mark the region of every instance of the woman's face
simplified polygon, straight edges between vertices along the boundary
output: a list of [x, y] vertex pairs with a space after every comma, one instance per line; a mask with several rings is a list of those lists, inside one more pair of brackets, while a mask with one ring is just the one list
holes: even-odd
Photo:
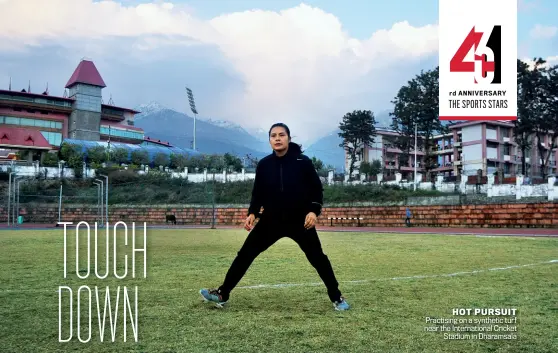
[[274, 151], [279, 152], [285, 151], [288, 147], [289, 142], [289, 138], [285, 128], [279, 126], [273, 128], [270, 133], [269, 141], [271, 146]]

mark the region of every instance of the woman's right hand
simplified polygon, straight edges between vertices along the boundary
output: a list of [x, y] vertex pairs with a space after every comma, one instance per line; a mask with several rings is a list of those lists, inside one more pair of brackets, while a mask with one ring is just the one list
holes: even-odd
[[248, 231], [252, 230], [255, 220], [255, 216], [254, 214], [250, 214], [246, 219], [245, 221], [244, 228]]

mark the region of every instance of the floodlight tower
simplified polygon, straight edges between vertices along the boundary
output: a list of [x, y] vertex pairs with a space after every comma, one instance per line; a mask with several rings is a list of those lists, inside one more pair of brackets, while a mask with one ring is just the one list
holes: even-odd
[[194, 115], [194, 120], [193, 139], [193, 149], [196, 150], [196, 121], [198, 112], [197, 111], [195, 104], [195, 102], [192, 90], [190, 88], [186, 87], [186, 89], [188, 97], [191, 110]]

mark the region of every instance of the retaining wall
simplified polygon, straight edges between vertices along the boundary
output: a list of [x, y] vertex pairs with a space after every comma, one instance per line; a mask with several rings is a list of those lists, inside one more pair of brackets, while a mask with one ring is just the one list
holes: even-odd
[[[532, 227], [558, 227], [558, 203], [547, 202], [543, 203], [526, 203], [475, 205], [419, 205], [410, 207], [413, 214], [413, 226], [444, 227], [498, 227], [509, 228]], [[111, 223], [119, 221], [132, 222], [146, 222], [150, 225], [165, 224], [165, 215], [174, 214], [177, 219], [177, 224], [188, 225], [209, 225], [212, 221], [213, 212], [212, 207], [191, 205], [181, 206], [141, 206], [109, 205], [109, 217]], [[357, 207], [325, 207], [319, 219], [319, 225], [330, 225], [329, 217], [340, 217], [363, 218], [359, 225], [378, 227], [396, 227], [405, 225], [405, 206], [359, 206]], [[20, 212], [26, 223], [44, 223], [55, 224], [58, 220], [58, 207], [54, 205], [21, 205]], [[61, 221], [74, 222], [86, 221], [92, 223], [100, 220], [97, 208], [89, 205], [66, 205], [62, 208]], [[216, 225], [242, 225], [246, 217], [247, 208], [243, 205], [218, 205], [215, 210]], [[333, 225], [357, 226], [358, 222], [354, 220], [334, 220]], [[7, 210], [5, 206], [0, 208], [0, 222], [7, 222]]]

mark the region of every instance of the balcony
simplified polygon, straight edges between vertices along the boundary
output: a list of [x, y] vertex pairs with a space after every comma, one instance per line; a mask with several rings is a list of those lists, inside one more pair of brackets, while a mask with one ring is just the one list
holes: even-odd
[[432, 150], [432, 151], [434, 154], [438, 154], [453, 153], [453, 145], [447, 145], [447, 146], [440, 147], [442, 146], [435, 146]]
[[54, 99], [48, 96], [44, 96], [35, 97], [35, 95], [31, 95], [27, 96], [21, 95], [0, 94], [0, 104], [3, 105], [12, 107], [31, 108], [46, 110], [59, 113], [68, 113], [72, 111], [72, 104], [71, 100], [65, 99]]
[[106, 120], [120, 122], [125, 120], [124, 113], [124, 112], [113, 109], [107, 108], [102, 108], [102, 113], [101, 111], [102, 117], [100, 117], [104, 120]]

